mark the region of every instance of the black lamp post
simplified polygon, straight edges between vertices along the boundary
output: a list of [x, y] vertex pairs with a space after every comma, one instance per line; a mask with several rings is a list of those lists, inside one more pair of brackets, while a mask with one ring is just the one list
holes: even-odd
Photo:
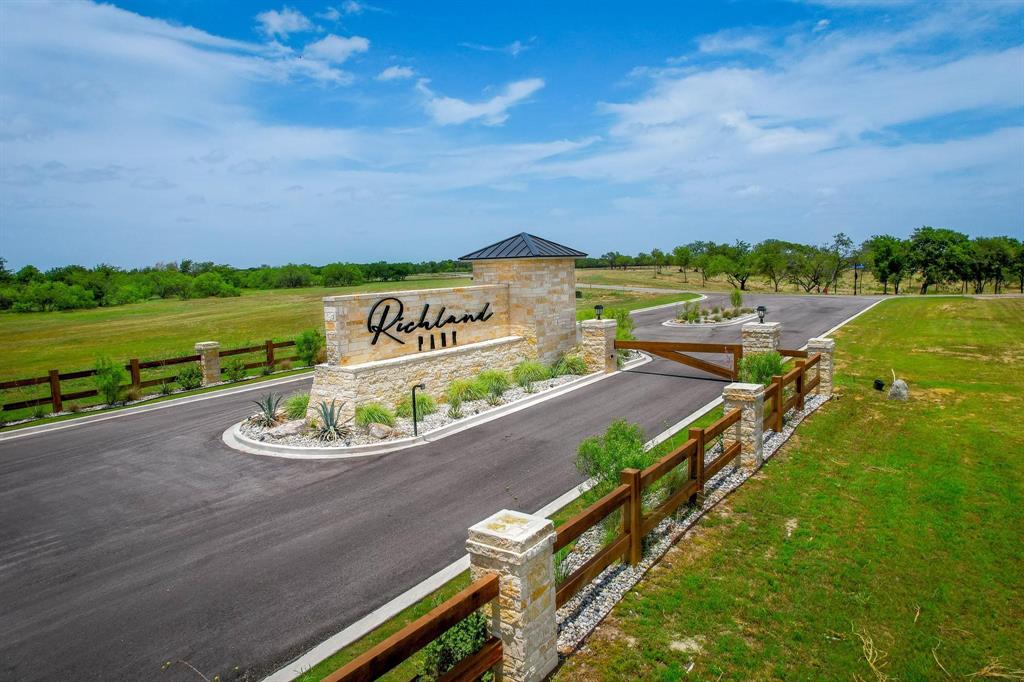
[[760, 305], [756, 307], [756, 312], [759, 318], [759, 322], [762, 324], [764, 323], [764, 319], [767, 311], [765, 305]]
[[418, 416], [417, 411], [416, 390], [425, 390], [425, 386], [422, 382], [412, 387], [412, 413], [414, 433], [414, 437], [418, 435]]
[[594, 305], [594, 310], [596, 315], [596, 319], [601, 320], [604, 308], [604, 306], [600, 304]]

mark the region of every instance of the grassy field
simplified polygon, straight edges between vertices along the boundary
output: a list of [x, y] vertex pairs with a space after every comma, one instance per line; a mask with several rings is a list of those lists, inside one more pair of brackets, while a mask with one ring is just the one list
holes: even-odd
[[[702, 285], [700, 274], [694, 272], [680, 273], [676, 267], [663, 267], [660, 273], [653, 267], [639, 267], [626, 270], [580, 269], [576, 270], [578, 282], [585, 284], [598, 284], [624, 286], [638, 286], [699, 291], [726, 291], [733, 289], [724, 276], [712, 278]], [[866, 271], [861, 273], [857, 292], [864, 294], [881, 294], [884, 288]], [[774, 286], [763, 278], [755, 277], [747, 281], [747, 289], [756, 293], [774, 293]], [[838, 290], [831, 293], [848, 294], [853, 293], [853, 275], [849, 270], [840, 279]], [[929, 290], [929, 294], [960, 293], [959, 285], [933, 285]], [[920, 284], [916, 279], [901, 283], [901, 295], [905, 293], [918, 293]], [[790, 284], [781, 284], [779, 293], [804, 294], [803, 288]], [[1009, 294], [1016, 291], [1012, 284], [1005, 289]], [[891, 285], [888, 292], [893, 293]]]
[[[1024, 341], [1020, 336], [1023, 300], [899, 299], [877, 307], [835, 334], [839, 344], [837, 384], [840, 397], [806, 422], [778, 456], [699, 525], [614, 610], [582, 650], [558, 670], [557, 680], [684, 679], [939, 679], [969, 676], [1021, 679], [1024, 666], [1024, 505], [1024, 430], [1012, 415], [1024, 390]], [[909, 381], [912, 399], [907, 403], [886, 402], [870, 385], [875, 377], [891, 380], [890, 368]]]

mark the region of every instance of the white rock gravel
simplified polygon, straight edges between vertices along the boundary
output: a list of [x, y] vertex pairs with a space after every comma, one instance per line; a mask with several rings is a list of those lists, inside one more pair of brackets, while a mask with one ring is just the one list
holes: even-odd
[[[702, 506], [696, 507], [682, 506], [675, 514], [664, 520], [645, 538], [645, 550], [641, 562], [635, 567], [623, 562], [609, 567], [558, 610], [558, 651], [563, 657], [577, 649], [587, 635], [591, 633], [616, 604], [668, 550], [671, 546], [707, 512], [754, 474], [755, 470], [728, 466], [705, 484], [705, 498]], [[793, 432], [799, 423], [829, 399], [814, 395], [806, 400], [804, 409], [798, 412], [791, 410], [781, 433], [767, 432], [764, 439], [764, 460], [770, 459]], [[559, 568], [559, 574], [566, 575], [581, 565], [602, 547], [603, 530], [600, 525], [589, 530], [580, 537], [575, 547]], [[721, 453], [721, 447], [719, 443], [705, 454], [705, 462], [710, 463]]]
[[[397, 439], [411, 437], [413, 433], [412, 419], [399, 417], [388, 437], [382, 439], [371, 434], [369, 429], [350, 423], [351, 433], [348, 438], [335, 441], [323, 441], [304, 428], [297, 432], [281, 427], [292, 425], [302, 426], [302, 420], [297, 420], [269, 429], [246, 422], [241, 424], [241, 432], [246, 436], [258, 441], [286, 445], [310, 447], [346, 447], [382, 443]], [[534, 391], [529, 393], [517, 385], [513, 385], [503, 395], [499, 403], [492, 405], [485, 400], [467, 401], [462, 404], [462, 415], [458, 420], [448, 416], [448, 403], [437, 402], [437, 411], [422, 418], [419, 423], [418, 434], [423, 436], [462, 419], [484, 413], [494, 409], [553, 389], [580, 378], [578, 375], [566, 375], [534, 383]], [[284, 431], [284, 435], [274, 436], [274, 430]]]

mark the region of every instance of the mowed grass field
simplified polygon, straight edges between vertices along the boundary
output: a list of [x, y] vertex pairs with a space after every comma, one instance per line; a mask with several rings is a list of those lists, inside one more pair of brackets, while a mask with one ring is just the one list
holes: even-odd
[[[555, 680], [795, 679], [918, 680], [954, 677], [1022, 679], [1024, 665], [1024, 430], [1016, 414], [1024, 385], [1023, 300], [899, 299], [885, 302], [838, 331], [837, 399], [808, 419], [778, 456], [699, 524], [621, 603], [557, 674]], [[910, 383], [910, 402], [888, 402], [870, 386], [875, 377], [891, 382], [891, 369]]]

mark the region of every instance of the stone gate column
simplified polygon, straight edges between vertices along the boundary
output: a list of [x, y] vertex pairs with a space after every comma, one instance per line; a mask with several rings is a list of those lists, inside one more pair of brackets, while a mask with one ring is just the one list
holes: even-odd
[[723, 390], [723, 409], [726, 414], [737, 408], [741, 409], [741, 417], [739, 422], [725, 431], [723, 435], [723, 447], [727, 448], [738, 440], [741, 442], [741, 459], [745, 464], [752, 462], [754, 466], [760, 466], [763, 462], [763, 429], [765, 388], [762, 384], [748, 383], [729, 383]]
[[544, 679], [558, 664], [553, 547], [556, 535], [552, 522], [544, 518], [504, 509], [470, 528], [466, 547], [470, 555], [471, 577], [474, 581], [488, 574], [497, 574], [499, 578], [499, 603], [500, 621], [492, 634], [501, 638], [503, 650], [503, 679], [507, 682], [536, 682]]
[[781, 334], [781, 324], [777, 322], [771, 322], [761, 323], [755, 322], [743, 324], [741, 329], [743, 350], [744, 355], [777, 351], [779, 347]]
[[589, 371], [594, 372], [602, 371], [608, 373], [617, 371], [617, 359], [614, 344], [617, 327], [617, 321], [613, 319], [590, 319], [582, 322], [582, 356], [587, 365]]
[[808, 354], [821, 353], [821, 358], [818, 364], [818, 370], [820, 379], [817, 389], [818, 394], [829, 398], [833, 392], [833, 377], [835, 340], [827, 337], [817, 337], [809, 340], [807, 346]]
[[220, 346], [219, 342], [213, 341], [199, 342], [195, 344], [195, 350], [200, 356], [200, 365], [202, 369], [203, 376], [202, 383], [204, 386], [217, 383], [221, 381], [219, 348]]

